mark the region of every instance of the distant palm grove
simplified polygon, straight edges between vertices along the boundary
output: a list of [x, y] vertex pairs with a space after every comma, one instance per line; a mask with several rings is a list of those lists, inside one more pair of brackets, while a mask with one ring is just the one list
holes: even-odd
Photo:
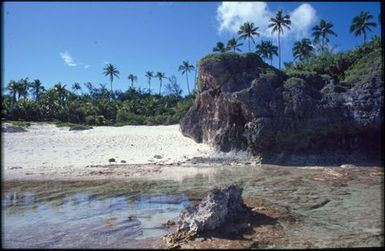
[[[187, 61], [183, 61], [177, 70], [186, 77], [188, 96], [181, 97], [182, 91], [175, 76], [168, 76], [162, 72], [147, 71], [143, 76], [147, 81], [148, 89], [141, 90], [134, 86], [139, 77], [130, 73], [126, 78], [128, 87], [125, 91], [113, 90], [113, 79], [122, 77], [117, 67], [108, 63], [101, 73], [108, 78], [110, 84], [109, 89], [103, 84], [96, 85], [89, 82], [82, 84], [74, 83], [70, 86], [60, 83], [55, 84], [52, 88], [46, 90], [39, 79], [31, 81], [26, 77], [17, 81], [12, 80], [7, 84], [6, 89], [9, 94], [2, 94], [2, 117], [7, 120], [54, 121], [78, 123], [90, 125], [143, 125], [176, 124], [191, 106], [199, 90], [199, 85], [197, 81], [197, 69]], [[319, 24], [312, 28], [312, 38], [303, 38], [294, 43], [292, 50], [294, 62], [284, 63], [286, 73], [296, 71], [312, 71], [340, 78], [341, 72], [357, 58], [361, 55], [382, 46], [380, 38], [376, 36], [367, 44], [367, 32], [376, 27], [376, 23], [370, 20], [374, 18], [370, 13], [362, 11], [359, 16], [355, 16], [349, 29], [353, 36], [363, 36], [363, 45], [357, 49], [350, 52], [333, 53], [333, 49], [329, 44], [329, 36], [338, 36], [332, 29], [334, 24], [322, 19]], [[214, 53], [241, 52], [242, 40], [246, 40], [249, 53], [256, 53], [264, 60], [272, 64], [273, 56], [278, 56], [279, 61], [278, 65], [281, 70], [281, 35], [291, 27], [290, 15], [285, 15], [280, 9], [274, 17], [270, 18], [268, 26], [278, 38], [278, 46], [274, 45], [271, 41], [263, 40], [257, 45], [254, 38], [260, 35], [256, 26], [249, 21], [240, 26], [237, 38], [233, 37], [225, 44], [219, 41], [213, 49]], [[194, 86], [191, 88], [188, 75], [195, 70]], [[150, 88], [155, 79], [158, 90]], [[252, 45], [256, 48], [252, 52]], [[153, 94], [150, 90], [156, 90]]]
[[[5, 120], [49, 121], [78, 123], [90, 125], [143, 125], [176, 124], [184, 113], [188, 110], [193, 103], [195, 92], [185, 97], [181, 96], [182, 90], [178, 84], [175, 75], [167, 78], [165, 73], [159, 72], [155, 74], [149, 71], [144, 75], [148, 79], [149, 89], [143, 90], [135, 88], [135, 83], [138, 79], [137, 75], [129, 74], [127, 78], [127, 91], [113, 90], [113, 84], [114, 78], [119, 78], [120, 72], [113, 64], [107, 64], [102, 73], [109, 78], [110, 86], [109, 90], [104, 84], [96, 85], [90, 82], [82, 84], [74, 83], [71, 87], [61, 83], [56, 84], [47, 91], [39, 79], [31, 81], [26, 77], [17, 81], [11, 80], [6, 87], [10, 95], [3, 95], [2, 104], [2, 115]], [[150, 87], [152, 78], [157, 78], [159, 82], [159, 91], [152, 95]], [[185, 60], [179, 68], [185, 74], [195, 68]], [[169, 80], [163, 87], [163, 79]], [[162, 96], [162, 86], [164, 90]]]

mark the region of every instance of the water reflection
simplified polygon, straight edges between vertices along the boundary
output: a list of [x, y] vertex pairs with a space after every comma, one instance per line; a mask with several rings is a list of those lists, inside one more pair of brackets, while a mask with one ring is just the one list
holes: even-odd
[[166, 180], [153, 181], [139, 180], [129, 180], [125, 181], [109, 180], [83, 181], [7, 181], [3, 183], [2, 205], [3, 227], [3, 242], [5, 247], [52, 248], [79, 248], [83, 247], [94, 248], [132, 248], [135, 241], [165, 235], [169, 231], [160, 224], [174, 218], [186, 207], [200, 200], [205, 193], [211, 188], [232, 183], [242, 183], [258, 175], [257, 169], [237, 168], [214, 168], [211, 173], [199, 174], [193, 177], [186, 178], [181, 182]]

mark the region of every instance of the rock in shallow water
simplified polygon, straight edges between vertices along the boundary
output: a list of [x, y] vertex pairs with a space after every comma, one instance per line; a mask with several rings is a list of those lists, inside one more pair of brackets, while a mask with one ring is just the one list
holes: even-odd
[[245, 207], [243, 203], [242, 194], [243, 188], [235, 185], [224, 188], [217, 188], [211, 191], [197, 206], [188, 208], [181, 215], [177, 223], [178, 231], [189, 231], [199, 233], [208, 230], [214, 230], [226, 222], [245, 212]]

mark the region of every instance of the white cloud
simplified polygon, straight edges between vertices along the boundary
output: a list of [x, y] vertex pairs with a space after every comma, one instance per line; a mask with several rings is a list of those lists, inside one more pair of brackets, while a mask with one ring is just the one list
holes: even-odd
[[87, 69], [91, 67], [92, 66], [87, 64], [83, 66], [85, 67], [83, 68]]
[[77, 65], [74, 61], [70, 54], [66, 51], [63, 52], [62, 53], [61, 51], [60, 56], [63, 60], [65, 64], [72, 67], [77, 66]]
[[296, 37], [296, 39], [299, 39], [308, 36], [308, 32], [312, 27], [316, 20], [316, 13], [315, 9], [309, 4], [305, 3], [297, 7], [294, 11], [290, 13], [290, 18], [292, 23], [291, 27], [292, 31], [290, 33], [294, 33]]
[[[258, 31], [261, 37], [270, 38], [275, 38], [277, 34], [272, 34], [270, 28], [268, 28], [268, 24], [271, 17], [275, 16], [274, 12], [269, 10], [268, 4], [265, 2], [222, 2], [217, 9], [218, 33], [227, 32], [235, 34], [239, 29], [240, 26], [245, 22], [253, 22], [255, 26], [259, 27]], [[284, 14], [289, 14], [292, 22], [291, 30], [286, 30], [282, 36], [283, 37], [294, 37], [297, 39], [308, 35], [309, 30], [316, 19], [316, 11], [310, 4], [304, 3], [299, 6], [290, 12], [284, 10]]]
[[263, 2], [224, 2], [220, 4], [217, 10], [217, 20], [219, 23], [218, 31], [222, 32], [226, 31], [232, 33], [236, 33], [241, 25], [245, 22], [253, 22], [256, 26], [260, 27], [258, 31], [260, 32], [266, 30], [267, 26], [267, 22], [272, 14], [268, 9], [267, 3]]

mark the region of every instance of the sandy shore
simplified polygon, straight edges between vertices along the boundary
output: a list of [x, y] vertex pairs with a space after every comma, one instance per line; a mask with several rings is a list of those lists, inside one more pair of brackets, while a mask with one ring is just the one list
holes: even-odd
[[[48, 124], [32, 124], [26, 132], [10, 133], [3, 132], [3, 151], [2, 162], [3, 175], [5, 179], [44, 177], [51, 178], [64, 177], [71, 178], [88, 176], [101, 177], [110, 174], [115, 174], [121, 177], [150, 173], [150, 176], [159, 176], [160, 168], [168, 167], [166, 172], [161, 171], [166, 175], [179, 175], [175, 171], [185, 161], [195, 157], [208, 157], [214, 152], [207, 144], [197, 144], [192, 140], [183, 136], [180, 132], [179, 125], [163, 126], [151, 126], [95, 127], [91, 130], [77, 131], [69, 131], [68, 127], [58, 128], [54, 125]], [[196, 174], [197, 170], [189, 168], [182, 170], [186, 174]], [[116, 159], [114, 163], [108, 161], [112, 158]]]

